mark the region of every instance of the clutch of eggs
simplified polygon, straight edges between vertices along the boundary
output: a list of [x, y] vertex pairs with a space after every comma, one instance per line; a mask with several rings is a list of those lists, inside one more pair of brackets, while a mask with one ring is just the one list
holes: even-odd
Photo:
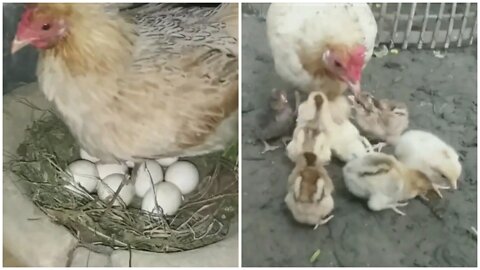
[[[136, 195], [142, 198], [142, 210], [153, 212], [156, 209], [155, 198], [158, 206], [163, 209], [164, 215], [172, 215], [176, 213], [181, 206], [183, 196], [190, 193], [195, 190], [199, 182], [199, 173], [196, 167], [193, 163], [185, 161], [177, 161], [179, 158], [165, 158], [157, 160], [148, 160], [141, 163], [133, 174], [135, 178], [130, 181], [126, 180], [128, 172], [128, 168], [132, 165], [126, 162], [110, 163], [102, 163], [96, 158], [88, 154], [85, 150], [81, 150], [81, 156], [84, 160], [78, 160], [72, 163], [68, 166], [67, 171], [72, 177], [73, 181], [77, 183], [90, 193], [97, 191], [99, 198], [107, 204], [124, 180], [125, 184], [119, 194], [120, 199], [128, 206]], [[117, 199], [113, 205], [120, 206], [121, 204]], [[162, 167], [169, 167], [164, 171]], [[71, 186], [66, 188], [73, 190]]]

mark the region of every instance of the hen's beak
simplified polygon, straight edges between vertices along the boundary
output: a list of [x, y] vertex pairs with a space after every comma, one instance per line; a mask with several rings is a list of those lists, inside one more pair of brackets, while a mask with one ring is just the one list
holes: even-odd
[[361, 91], [360, 81], [352, 82], [353, 81], [348, 81], [348, 85], [350, 89], [356, 98], [360, 93]]
[[30, 41], [28, 40], [19, 40], [16, 36], [12, 43], [11, 52], [11, 54], [14, 54], [26, 46], [30, 44]]

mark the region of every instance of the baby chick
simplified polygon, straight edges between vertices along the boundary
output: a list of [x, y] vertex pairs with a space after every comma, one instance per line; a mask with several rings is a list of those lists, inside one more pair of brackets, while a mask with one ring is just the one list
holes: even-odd
[[256, 132], [257, 138], [264, 143], [265, 147], [261, 154], [263, 154], [269, 151], [273, 151], [279, 148], [281, 146], [272, 146], [267, 143], [268, 140], [273, 140], [282, 137], [282, 141], [286, 144], [285, 137], [284, 135], [289, 133], [294, 128], [295, 118], [295, 114], [288, 101], [286, 92], [283, 90], [278, 90], [274, 88], [271, 94], [271, 102], [269, 107], [260, 117], [258, 122], [259, 126]]
[[318, 164], [316, 154], [309, 152], [305, 152], [302, 158], [298, 158], [296, 166], [288, 178], [288, 192], [285, 198], [285, 202], [295, 219], [299, 222], [311, 225], [315, 225], [314, 230], [320, 225], [325, 224], [334, 217], [330, 214], [334, 207], [334, 202], [331, 195], [334, 189], [333, 183], [328, 174], [322, 165]]
[[347, 97], [351, 100], [354, 115], [353, 113], [353, 118], [355, 123], [366, 137], [372, 140], [385, 141], [389, 144], [393, 144], [408, 127], [408, 110], [406, 104], [401, 102], [385, 99], [378, 100], [368, 93], [364, 92], [355, 98], [353, 95]]
[[400, 203], [418, 196], [426, 199], [426, 193], [431, 190], [435, 190], [431, 182], [425, 174], [417, 170], [410, 169], [405, 166], [394, 157], [383, 153], [373, 152], [351, 161], [346, 164], [343, 169], [344, 180], [347, 188], [354, 195], [361, 198], [368, 199], [368, 205], [371, 210], [376, 211], [387, 209], [391, 209], [402, 216], [406, 214], [397, 208], [405, 206], [409, 203]]
[[328, 164], [331, 158], [331, 151], [330, 147], [328, 143], [328, 139], [325, 133], [313, 128], [307, 127], [303, 127], [299, 126], [295, 128], [292, 139], [286, 147], [287, 155], [294, 163], [300, 155], [305, 152], [313, 152], [317, 157], [318, 161], [324, 164]]
[[[296, 123], [297, 121], [297, 126], [307, 126], [317, 128], [318, 126], [318, 110], [314, 99], [316, 95], [312, 95], [312, 93], [319, 93], [317, 92], [311, 92], [307, 99], [298, 106], [298, 113]], [[329, 111], [334, 123], [341, 124], [345, 121], [347, 121], [350, 114], [350, 106], [345, 96], [339, 96], [332, 100], [328, 100], [330, 105], [328, 108]], [[324, 127], [320, 127], [321, 129]]]
[[429, 177], [436, 189], [448, 189], [450, 188], [457, 189], [457, 182], [461, 174], [462, 167], [459, 161], [459, 156], [453, 148], [438, 137], [428, 132], [419, 130], [411, 130], [404, 133], [399, 139], [395, 148], [395, 156], [407, 166], [421, 171]]
[[333, 153], [336, 157], [345, 162], [365, 154], [375, 149], [365, 137], [361, 136], [357, 128], [347, 119], [340, 124], [336, 123], [333, 119], [329, 109], [330, 104], [325, 95], [321, 92], [313, 92], [309, 95], [313, 96], [317, 112], [318, 125], [324, 130]]

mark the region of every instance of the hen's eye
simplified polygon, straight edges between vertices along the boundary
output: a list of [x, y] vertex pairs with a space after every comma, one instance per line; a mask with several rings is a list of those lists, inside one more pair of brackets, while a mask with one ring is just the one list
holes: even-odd
[[46, 31], [49, 30], [51, 26], [49, 25], [51, 24], [43, 24], [42, 26], [42, 30]]
[[339, 68], [343, 66], [342, 65], [339, 61], [335, 60], [334, 63], [335, 66]]

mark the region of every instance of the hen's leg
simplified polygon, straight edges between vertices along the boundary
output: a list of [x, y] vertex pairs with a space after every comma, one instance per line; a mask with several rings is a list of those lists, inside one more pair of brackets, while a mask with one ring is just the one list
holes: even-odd
[[315, 230], [321, 225], [325, 224], [331, 220], [334, 216], [335, 215], [331, 215], [326, 218], [324, 219], [321, 219], [319, 223], [315, 225], [316, 226], [312, 229]]
[[262, 140], [263, 144], [264, 144], [264, 148], [262, 152], [260, 153], [263, 154], [264, 154], [268, 152], [277, 150], [280, 146], [274, 146], [270, 145], [264, 140]]

